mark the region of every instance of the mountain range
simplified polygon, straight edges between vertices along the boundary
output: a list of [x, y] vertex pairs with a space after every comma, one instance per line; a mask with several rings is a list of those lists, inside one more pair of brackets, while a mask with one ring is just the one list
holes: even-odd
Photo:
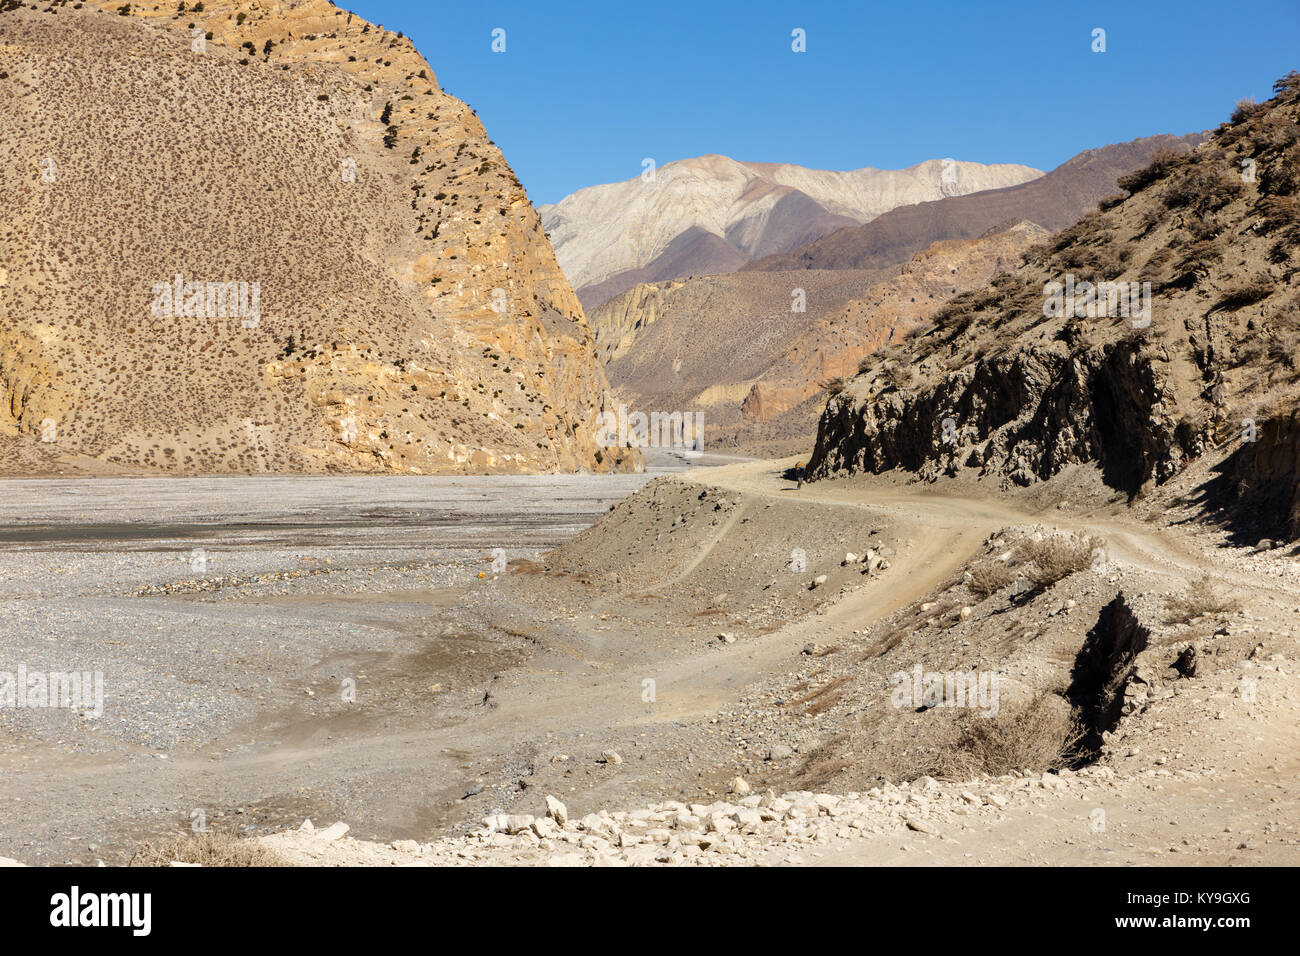
[[949, 160], [929, 160], [902, 170], [861, 169], [845, 172], [815, 170], [789, 164], [742, 162], [721, 155], [708, 155], [647, 168], [643, 174], [628, 181], [585, 188], [538, 210], [558, 260], [586, 308], [599, 304], [636, 284], [685, 276], [736, 271], [755, 259], [791, 251], [838, 229], [865, 223], [897, 207], [1025, 183], [1043, 175], [1038, 169], [1016, 164], [985, 165]]

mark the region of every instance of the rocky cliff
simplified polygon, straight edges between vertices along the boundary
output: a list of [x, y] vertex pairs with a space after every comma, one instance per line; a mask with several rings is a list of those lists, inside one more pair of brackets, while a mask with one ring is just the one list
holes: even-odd
[[10, 443], [38, 442], [55, 447], [64, 460], [115, 468], [180, 472], [312, 471], [527, 472], [637, 466], [636, 454], [596, 448], [595, 422], [606, 387], [583, 311], [556, 262], [529, 198], [472, 110], [444, 92], [411, 41], [320, 0], [213, 2], [148, 7], [102, 1], [26, 8], [9, 2], [0, 16], [0, 118], [8, 161], [0, 168], [5, 273], [0, 285], [3, 348], [0, 429]]

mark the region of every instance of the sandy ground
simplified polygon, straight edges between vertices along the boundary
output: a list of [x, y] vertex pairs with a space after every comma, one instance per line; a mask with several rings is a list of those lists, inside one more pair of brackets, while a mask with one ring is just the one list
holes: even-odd
[[[458, 856], [490, 813], [542, 813], [545, 793], [564, 800], [572, 818], [675, 801], [723, 801], [736, 773], [758, 788], [849, 790], [845, 782], [819, 787], [768, 758], [775, 743], [790, 743], [797, 763], [835, 732], [836, 717], [793, 716], [773, 704], [794, 679], [812, 679], [837, 660], [800, 654], [808, 644], [848, 647], [944, 588], [1003, 528], [1044, 523], [1107, 537], [1112, 586], [1154, 595], [1210, 569], [1247, 597], [1247, 614], [1232, 626], [1246, 649], [1130, 720], [1103, 766], [1115, 776], [1078, 781], [1068, 794], [1028, 791], [1010, 779], [980, 784], [1014, 798], [969, 817], [935, 803], [933, 833], [909, 829], [899, 816], [871, 816], [870, 827], [752, 834], [725, 863], [1021, 863], [1300, 862], [1296, 798], [1298, 687], [1290, 672], [1300, 583], [1286, 555], [1227, 549], [1217, 537], [1125, 508], [1081, 479], [1068, 495], [990, 496], [986, 491], [868, 479], [795, 485], [781, 476], [787, 463], [746, 462], [670, 475], [606, 519], [619, 524], [572, 536], [651, 477], [492, 479], [201, 479], [14, 482], [4, 523], [2, 660], [106, 672], [105, 715], [0, 710], [6, 741], [0, 756], [0, 853], [29, 863], [122, 862], [140, 841], [202, 821], [213, 828], [254, 836], [313, 821], [347, 821], [350, 837], [300, 858], [313, 863], [400, 862], [364, 849], [413, 840], [417, 861], [519, 863], [611, 861], [601, 847], [495, 845]], [[866, 541], [889, 543], [891, 567], [869, 578], [846, 579], [837, 558]], [[1090, 621], [1052, 614], [1045, 641], [1078, 644]], [[1261, 699], [1245, 707], [1233, 694], [1244, 673], [1260, 674]], [[984, 612], [948, 633], [978, 646]], [[541, 551], [566, 540], [551, 573], [539, 574]], [[1081, 612], [1107, 581], [1075, 585]], [[792, 547], [807, 551], [808, 574], [785, 569]], [[192, 572], [194, 547], [210, 552], [205, 574]], [[807, 578], [825, 566], [832, 580], [810, 591]], [[512, 563], [502, 575], [490, 563], [498, 546]], [[1091, 811], [1101, 806], [1111, 824], [1096, 832]]]

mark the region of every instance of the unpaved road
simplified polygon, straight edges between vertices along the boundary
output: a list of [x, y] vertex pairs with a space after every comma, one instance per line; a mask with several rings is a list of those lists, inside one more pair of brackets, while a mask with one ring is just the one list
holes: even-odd
[[[724, 649], [684, 646], [653, 633], [607, 631], [599, 601], [554, 608], [543, 620], [536, 607], [514, 605], [477, 577], [494, 545], [524, 557], [571, 534], [645, 479], [447, 480], [455, 506], [431, 515], [429, 479], [240, 479], [187, 497], [182, 478], [135, 486], [142, 494], [126, 498], [107, 481], [89, 482], [99, 501], [89, 502], [74, 482], [18, 483], [37, 503], [9, 508], [3, 580], [8, 624], [0, 650], [19, 659], [39, 658], [55, 645], [64, 659], [105, 661], [131, 690], [118, 700], [129, 719], [95, 728], [71, 718], [19, 726], [0, 754], [0, 854], [35, 862], [121, 861], [138, 840], [185, 825], [198, 811], [215, 825], [252, 833], [312, 818], [348, 820], [359, 837], [426, 839], [489, 811], [536, 804], [540, 788], [562, 787], [573, 812], [712, 789], [725, 777], [725, 750], [708, 736], [709, 716], [733, 706], [752, 683], [786, 668], [806, 642], [831, 640], [917, 601], [958, 571], [993, 530], [1041, 520], [1106, 536], [1112, 561], [1183, 579], [1210, 567], [1248, 592], [1296, 601], [1294, 581], [1217, 565], [1193, 539], [1124, 516], [1042, 511], [1021, 503], [866, 480], [794, 485], [781, 478], [782, 463], [745, 462], [670, 479], [729, 489], [762, 508], [790, 503], [863, 511], [866, 521], [887, 520], [907, 542], [887, 574], [824, 609]], [[1158, 792], [1139, 781], [1113, 800], [1115, 827], [1078, 843], [1079, 809], [1031, 811], [996, 828], [940, 838], [912, 832], [772, 858], [771, 862], [1187, 862], [1164, 853], [1166, 828], [1187, 827], [1196, 835], [1269, 829], [1266, 858], [1294, 863], [1279, 847], [1295, 846], [1294, 789], [1283, 802], [1273, 786], [1295, 778], [1296, 720], [1260, 734], [1224, 725], [1209, 757], [1224, 767], [1214, 784], [1160, 780]], [[209, 545], [219, 573], [239, 581], [211, 592], [135, 596], [137, 587], [195, 577], [184, 564], [196, 541]], [[682, 587], [715, 547], [733, 546], [746, 532], [733, 520], [720, 525], [710, 544], [662, 580], [636, 582], [640, 590]], [[1229, 839], [1197, 859], [1262, 858]], [[339, 678], [355, 675], [360, 695], [354, 706], [335, 701]], [[594, 762], [612, 744], [629, 759], [617, 772]], [[648, 673], [667, 691], [648, 707], [639, 692]], [[143, 510], [156, 515], [153, 533], [140, 532]], [[288, 569], [312, 574], [260, 580]]]

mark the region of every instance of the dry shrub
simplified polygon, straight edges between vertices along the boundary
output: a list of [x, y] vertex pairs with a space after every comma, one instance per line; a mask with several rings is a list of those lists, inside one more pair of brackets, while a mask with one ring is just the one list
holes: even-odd
[[814, 711], [813, 707], [809, 707], [803, 712], [807, 714], [819, 713], [830, 706], [839, 698], [839, 694], [834, 694], [830, 703], [823, 703], [826, 696], [849, 682], [850, 678], [846, 675], [842, 675], [829, 681], [818, 689], [790, 703], [791, 708], [815, 703], [822, 699], [823, 704], [820, 708]]
[[1201, 214], [1218, 210], [1243, 194], [1244, 188], [1240, 175], [1231, 173], [1217, 165], [1201, 162], [1172, 181], [1163, 196], [1164, 204], [1168, 209], [1189, 208]]
[[1235, 612], [1240, 609], [1240, 601], [1218, 589], [1208, 573], [1198, 581], [1189, 585], [1184, 592], [1167, 596], [1165, 600], [1166, 620], [1173, 624], [1185, 624], [1198, 617], [1209, 615], [1217, 616]]
[[1186, 154], [1169, 150], [1160, 150], [1153, 158], [1151, 163], [1146, 167], [1131, 174], [1119, 178], [1116, 183], [1120, 188], [1130, 193], [1136, 193], [1146, 188], [1156, 181], [1165, 177], [1170, 171], [1186, 162]]
[[191, 863], [209, 867], [281, 867], [291, 865], [276, 853], [256, 842], [225, 834], [212, 832], [175, 836], [143, 845], [131, 859], [129, 865], [135, 867], [167, 867], [173, 862]]
[[1290, 196], [1283, 197], [1267, 197], [1262, 200], [1257, 207], [1262, 217], [1261, 230], [1262, 234], [1269, 234], [1279, 229], [1285, 229], [1300, 225], [1300, 201]]
[[1014, 582], [1017, 576], [1006, 561], [991, 560], [972, 566], [969, 570], [972, 579], [966, 585], [971, 591], [981, 597], [986, 598]]
[[911, 386], [913, 379], [913, 371], [909, 366], [894, 364], [886, 367], [884, 374], [887, 383], [895, 389], [904, 390]]
[[1175, 255], [1174, 250], [1167, 246], [1160, 246], [1147, 261], [1139, 273], [1139, 279], [1156, 283], [1160, 283], [1164, 281], [1167, 267]]
[[1227, 291], [1209, 311], [1234, 311], [1256, 303], [1270, 296], [1277, 287], [1276, 283], [1265, 277], [1259, 277], [1236, 286]]
[[1048, 536], [1039, 541], [1028, 541], [1017, 550], [1016, 559], [1020, 571], [1036, 590], [1043, 590], [1071, 574], [1089, 568], [1093, 550], [1101, 545], [1100, 541], [1091, 537], [1082, 539], [1060, 536]]
[[801, 789], [822, 790], [829, 786], [833, 778], [854, 765], [854, 761], [839, 754], [840, 747], [848, 742], [848, 736], [840, 734], [817, 746], [807, 754], [802, 765], [794, 775], [794, 780]]
[[1067, 703], [1055, 694], [1045, 691], [1021, 709], [1010, 712], [1002, 710], [994, 717], [981, 717], [977, 714], [966, 714], [956, 722], [951, 741], [938, 749], [931, 776], [960, 780], [982, 775], [1004, 775], [1014, 769], [1040, 771], [1056, 769], [1068, 763], [1083, 733]]

